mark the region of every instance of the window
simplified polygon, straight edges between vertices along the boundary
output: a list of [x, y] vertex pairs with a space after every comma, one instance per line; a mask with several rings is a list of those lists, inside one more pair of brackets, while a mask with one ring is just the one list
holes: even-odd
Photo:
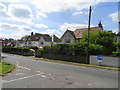
[[39, 37], [36, 37], [36, 39], [39, 39]]
[[45, 43], [41, 42], [41, 46], [42, 45]]
[[30, 44], [31, 44], [30, 40], [29, 43]]
[[65, 39], [65, 43], [71, 43], [71, 40], [69, 39]]

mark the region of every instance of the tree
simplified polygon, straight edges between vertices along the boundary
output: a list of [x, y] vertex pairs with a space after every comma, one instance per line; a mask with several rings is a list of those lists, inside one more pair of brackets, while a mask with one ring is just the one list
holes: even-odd
[[[112, 32], [106, 31], [101, 31], [97, 32], [90, 32], [90, 38], [89, 36], [90, 44], [101, 45], [105, 47], [105, 54], [110, 55], [108, 54], [112, 54], [112, 50], [113, 52], [115, 50], [114, 45], [113, 46], [115, 36]], [[87, 40], [87, 33], [84, 33], [83, 37], [81, 41], [81, 43], [86, 42], [87, 42], [88, 38]]]
[[14, 41], [14, 39], [12, 38], [7, 38], [9, 39], [6, 38], [3, 40], [8, 41]]
[[21, 38], [21, 39], [25, 39], [28, 38], [28, 35], [26, 35]]

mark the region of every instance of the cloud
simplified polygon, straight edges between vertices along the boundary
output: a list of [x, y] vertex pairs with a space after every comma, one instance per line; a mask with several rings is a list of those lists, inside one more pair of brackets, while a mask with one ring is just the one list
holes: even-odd
[[115, 12], [107, 16], [111, 18], [113, 22], [118, 23], [118, 12], [119, 11]]
[[6, 7], [4, 4], [0, 3], [0, 11], [5, 11]]
[[0, 19], [4, 21], [19, 22], [25, 22], [23, 23], [31, 22], [31, 21], [33, 17], [32, 10], [28, 7], [24, 5], [20, 4], [12, 4], [8, 5], [8, 7], [1, 3], [0, 4]]
[[79, 15], [84, 13], [81, 11], [77, 12], [75, 12], [71, 15]]
[[53, 34], [60, 38], [62, 34], [62, 32], [61, 34], [58, 30], [52, 29], [48, 29], [39, 33], [46, 34], [53, 35]]
[[[0, 29], [1, 27], [0, 32], [1, 37], [9, 38], [13, 38], [17, 39], [22, 37], [23, 36], [28, 35], [32, 32], [37, 32], [39, 31], [35, 30], [28, 26], [22, 25], [12, 24], [4, 23], [0, 23]], [[6, 34], [6, 32], [7, 32], [7, 33]]]
[[35, 24], [33, 25], [39, 28], [48, 28], [48, 26], [43, 24]]
[[[87, 0], [81, 1], [83, 0], [31, 0], [31, 3], [38, 9], [42, 12], [46, 12], [49, 13], [54, 12], [58, 12], [65, 11], [70, 9], [77, 10], [78, 11], [79, 9], [79, 11], [83, 9], [88, 9], [90, 5], [92, 6], [96, 5], [101, 2], [106, 2], [109, 0], [90, 0], [92, 1]], [[109, 1], [113, 1], [115, 0], [111, 0]]]
[[26, 25], [33, 26], [39, 28], [48, 28], [48, 26], [43, 24], [37, 24], [31, 21], [26, 23], [28, 24]]
[[41, 10], [42, 12], [46, 12], [50, 13], [53, 12], [57, 12], [64, 11], [70, 9], [74, 9], [78, 10], [79, 9], [80, 10], [86, 8], [88, 8], [88, 6], [85, 6], [89, 3], [84, 4], [86, 3], [83, 4], [83, 2], [81, 5], [80, 0], [63, 0], [65, 1], [61, 0], [32, 0], [32, 5], [33, 3], [36, 7], [37, 8]]
[[7, 12], [6, 7], [4, 4], [0, 3], [0, 17], [1, 19], [7, 17], [8, 19], [9, 15], [5, 12]]
[[38, 18], [43, 17], [47, 18], [48, 16], [45, 14], [41, 12], [37, 11], [36, 10], [37, 16]]
[[[68, 29], [73, 31], [80, 28], [87, 28], [88, 25], [86, 24], [74, 24], [76, 23], [72, 24], [65, 23], [62, 25], [60, 25], [59, 29], [64, 31]], [[91, 26], [93, 26], [92, 24]]]
[[0, 0], [1, 1], [5, 2], [9, 2], [13, 3], [14, 2], [19, 2], [24, 0]]
[[112, 29], [113, 34], [114, 33], [118, 33], [120, 31], [116, 28], [114, 29]]
[[12, 4], [8, 6], [8, 14], [9, 12], [11, 16], [14, 21], [23, 22], [25, 22], [30, 21], [33, 15], [32, 14], [32, 10], [26, 6], [17, 4]]

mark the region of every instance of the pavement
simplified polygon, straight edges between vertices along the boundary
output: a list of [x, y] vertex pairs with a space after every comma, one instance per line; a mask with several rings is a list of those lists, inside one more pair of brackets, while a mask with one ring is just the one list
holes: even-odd
[[33, 56], [23, 56], [11, 54], [8, 54], [2, 53], [2, 61], [4, 61], [12, 63], [16, 65], [16, 69], [14, 71], [3, 77], [2, 78], [1, 82], [2, 84], [2, 88], [118, 88], [118, 71], [115, 71], [103, 69], [89, 67], [79, 66], [58, 63], [45, 61], [35, 60]]

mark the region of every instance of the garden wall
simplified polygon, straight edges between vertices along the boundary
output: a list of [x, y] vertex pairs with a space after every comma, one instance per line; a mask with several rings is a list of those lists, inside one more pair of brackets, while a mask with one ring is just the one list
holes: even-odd
[[57, 60], [59, 60], [71, 62], [84, 63], [86, 63], [86, 56], [74, 56], [68, 55], [54, 54], [50, 54], [52, 55], [44, 53], [43, 56], [45, 58]]
[[[109, 56], [103, 56], [102, 65], [104, 65], [104, 66], [113, 66], [113, 67], [118, 67], [118, 62], [120, 62], [120, 57], [109, 57]], [[97, 56], [92, 55], [90, 56], [90, 64], [93, 64], [93, 65], [99, 65], [98, 61]], [[120, 66], [119, 67], [120, 67]]]

